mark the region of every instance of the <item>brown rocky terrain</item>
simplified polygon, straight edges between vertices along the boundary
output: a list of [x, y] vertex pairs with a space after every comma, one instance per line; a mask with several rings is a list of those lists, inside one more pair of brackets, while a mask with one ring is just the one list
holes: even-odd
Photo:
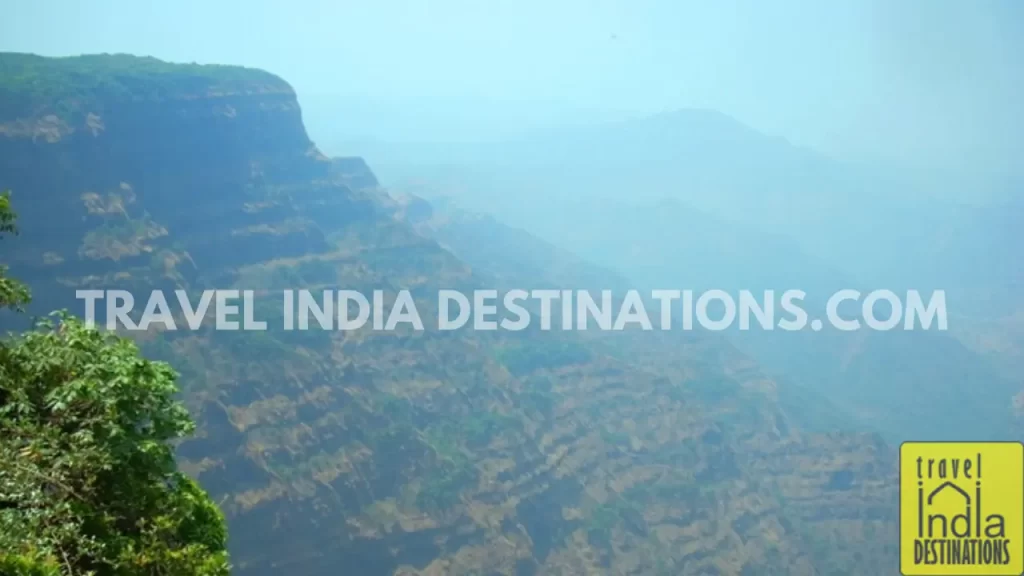
[[[198, 437], [179, 447], [179, 464], [209, 490], [228, 515], [233, 561], [240, 574], [825, 574], [895, 574], [895, 453], [872, 436], [808, 432], [780, 400], [779, 386], [726, 344], [701, 334], [618, 333], [596, 336], [556, 332], [441, 332], [431, 328], [437, 290], [495, 286], [500, 281], [603, 283], [605, 276], [582, 263], [564, 276], [553, 276], [548, 252], [531, 250], [526, 239], [509, 239], [524, 254], [514, 271], [485, 266], [423, 225], [424, 215], [377, 190], [372, 173], [359, 159], [328, 159], [308, 140], [294, 92], [283, 80], [259, 71], [174, 65], [118, 55], [56, 60], [0, 54], [2, 69], [18, 80], [0, 88], [0, 188], [12, 188], [23, 234], [4, 248], [3, 260], [34, 288], [36, 311], [65, 306], [80, 314], [74, 291], [81, 288], [170, 289], [243, 288], [268, 296], [257, 314], [271, 326], [267, 332], [174, 331], [137, 335], [151, 355], [168, 360], [180, 372], [184, 397], [200, 424]], [[399, 289], [411, 289], [428, 330], [280, 331], [278, 295], [285, 288], [386, 290], [389, 303]]]

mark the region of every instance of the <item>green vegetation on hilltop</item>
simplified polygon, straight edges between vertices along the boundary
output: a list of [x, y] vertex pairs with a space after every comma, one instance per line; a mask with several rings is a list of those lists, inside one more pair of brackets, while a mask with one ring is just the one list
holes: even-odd
[[[228, 574], [225, 517], [197, 483], [176, 470], [171, 442], [192, 432], [194, 425], [184, 407], [174, 399], [176, 375], [167, 364], [143, 359], [132, 341], [89, 328], [66, 314], [57, 314], [55, 322], [43, 322], [37, 330], [0, 342], [0, 576], [150, 575], [171, 574], [212, 576]], [[14, 308], [27, 300], [27, 289], [0, 273], [0, 308]], [[13, 232], [14, 217], [6, 193], [0, 202], [0, 231]]]
[[[0, 308], [12, 308], [18, 310], [29, 302], [30, 295], [26, 287], [20, 282], [6, 276], [7, 267], [0, 264]], [[0, 234], [6, 233], [11, 234], [16, 233], [15, 222], [15, 215], [10, 205], [10, 192], [5, 192], [0, 195]]]
[[52, 58], [20, 53], [0, 53], [0, 108], [3, 112], [0, 122], [53, 114], [66, 121], [77, 120], [89, 113], [102, 110], [105, 104], [135, 101], [156, 101], [213, 94], [252, 91], [292, 91], [283, 79], [264, 71], [236, 66], [168, 63], [152, 57], [141, 57], [123, 54], [107, 54]]

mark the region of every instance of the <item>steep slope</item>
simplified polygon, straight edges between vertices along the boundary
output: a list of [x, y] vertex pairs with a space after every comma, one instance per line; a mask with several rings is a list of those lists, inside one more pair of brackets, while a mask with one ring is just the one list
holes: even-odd
[[[805, 290], [811, 316], [824, 317], [826, 299], [838, 289], [889, 289], [902, 294], [907, 289], [946, 290], [951, 332], [928, 331], [787, 333], [780, 330], [733, 332], [729, 339], [778, 378], [793, 381], [847, 409], [863, 428], [880, 431], [890, 440], [1006, 438], [1014, 430], [1012, 400], [1022, 386], [1012, 371], [1015, 323], [1006, 313], [1015, 309], [1022, 271], [1012, 256], [1019, 206], [960, 206], [935, 199], [921, 200], [881, 176], [857, 171], [757, 133], [717, 115], [693, 110], [633, 122], [595, 127], [479, 149], [455, 158], [410, 159], [394, 171], [411, 179], [397, 188], [418, 192], [430, 200], [448, 196], [618, 272], [639, 287], [740, 290]], [[1000, 341], [980, 346], [999, 332]]]
[[[995, 370], [989, 360], [966, 347], [951, 334], [937, 331], [843, 332], [826, 328], [823, 332], [733, 331], [728, 338], [755, 358], [763, 367], [814, 389], [855, 414], [862, 427], [882, 432], [893, 442], [914, 439], [997, 439], [1006, 437], [1011, 416], [1010, 401], [1020, 384]], [[799, 249], [792, 241], [724, 221], [676, 202], [662, 202], [655, 205], [591, 207], [586, 227], [575, 226], [575, 236], [566, 242], [575, 249], [587, 249], [589, 256], [616, 268], [642, 286], [765, 290], [801, 289], [809, 293], [805, 305], [812, 316], [824, 317], [825, 299], [839, 289], [854, 288], [866, 292], [878, 286], [862, 284]], [[959, 301], [951, 294], [948, 308], [957, 313]], [[611, 236], [604, 231], [615, 229], [619, 233]]]
[[[396, 216], [410, 222], [421, 233], [436, 240], [468, 264], [496, 279], [501, 287], [514, 288], [538, 284], [544, 286], [572, 286], [596, 293], [602, 290], [612, 290], [614, 307], [618, 307], [625, 292], [638, 286], [610, 269], [595, 265], [571, 252], [553, 245], [521, 229], [508, 227], [493, 217], [465, 210], [449, 199], [430, 202], [411, 194], [398, 194], [396, 204]], [[640, 332], [631, 333], [628, 338], [617, 339], [607, 332], [592, 331], [580, 334], [610, 354], [622, 356], [637, 355], [633, 358], [638, 365], [663, 367], [678, 360], [675, 348], [696, 340], [676, 330], [654, 336]], [[787, 381], [775, 397], [800, 427], [819, 430], [855, 429], [854, 421], [848, 414], [812, 389]], [[700, 331], [699, 340], [720, 353], [734, 348], [721, 333]], [[716, 223], [694, 219], [694, 224], [701, 230], [711, 231]], [[682, 271], [699, 270], [691, 261], [675, 261]], [[644, 242], [643, 232], [628, 237], [629, 242]], [[647, 311], [658, 311], [658, 302], [646, 300]], [[604, 222], [590, 221], [593, 230], [604, 230]], [[737, 364], [749, 363], [734, 352], [730, 357]], [[684, 361], [699, 364], [703, 362], [699, 354]], [[632, 252], [633, 259], [642, 261], [643, 252]], [[608, 250], [614, 252], [616, 248], [614, 241], [609, 239]], [[629, 212], [629, 208], [621, 207], [620, 216]], [[758, 276], [748, 274], [746, 280], [754, 281]], [[706, 266], [718, 266], [717, 262], [707, 261]], [[592, 243], [579, 247], [594, 249]], [[751, 285], [738, 280], [737, 285]], [[721, 233], [713, 230], [709, 235]]]
[[233, 558], [241, 574], [336, 574], [340, 568], [359, 574], [821, 574], [893, 572], [894, 455], [871, 437], [805, 435], [787, 422], [756, 370], [708, 340], [662, 344], [673, 350], [672, 363], [654, 363], [640, 353], [653, 347], [639, 338], [611, 347], [559, 332], [443, 332], [432, 329], [437, 289], [489, 287], [500, 281], [468, 265], [414, 228], [415, 210], [400, 215], [361, 160], [324, 158], [307, 138], [294, 92], [283, 80], [259, 71], [174, 65], [122, 55], [53, 60], [23, 55], [0, 55], [0, 188], [13, 188], [24, 234], [5, 248], [4, 259], [35, 288], [37, 311], [63, 305], [79, 311], [75, 288], [125, 288], [144, 295], [154, 288], [243, 288], [273, 296], [285, 288], [386, 290], [388, 308], [397, 289], [411, 289], [428, 330], [283, 331], [275, 297], [255, 312], [271, 326], [266, 332], [155, 331], [139, 336], [149, 353], [166, 358], [181, 372], [186, 400], [200, 423], [199, 438], [179, 446], [179, 463], [214, 495], [229, 517]]
[[[743, 458], [745, 465], [786, 507], [780, 519], [787, 533], [821, 555], [818, 560], [829, 564], [827, 573], [846, 573], [852, 560], [826, 560], [823, 556], [838, 553], [836, 539], [865, 530], [875, 535], [878, 555], [893, 554], [885, 535], [892, 514], [885, 504], [872, 504], [876, 496], [891, 492], [892, 470], [869, 461], [890, 451], [878, 437], [835, 434], [838, 428], [852, 427], [851, 419], [822, 396], [792, 383], [775, 383], [717, 334], [702, 332], [582, 332], [576, 334], [592, 348], [681, 387], [668, 392], [672, 399], [698, 404], [718, 427], [713, 437], [723, 430], [733, 448], [728, 464], [721, 462], [696, 478], [703, 496], [716, 494], [707, 484], [710, 476], [727, 472], [736, 458]], [[539, 282], [543, 285], [567, 285], [595, 289], [626, 290], [630, 285], [613, 272], [588, 263], [521, 230], [508, 228], [489, 216], [468, 212], [447, 201], [434, 206], [415, 196], [403, 195], [395, 203], [397, 216], [408, 219], [421, 232], [440, 241], [473, 266], [502, 280], [505, 288]], [[677, 507], [679, 492], [661, 493], [661, 499], [649, 497], [671, 484], [671, 474], [659, 474], [654, 484], [636, 486], [622, 494], [625, 502], [615, 507], [628, 511], [641, 506], [652, 525], [671, 533], [676, 519], [662, 514], [660, 507]], [[826, 464], [805, 459], [820, 445], [834, 448], [835, 459]], [[647, 462], [676, 458], [671, 442], [660, 446]], [[826, 507], [842, 508], [842, 512], [827, 522], [821, 512]], [[856, 478], [860, 489], [848, 494], [844, 478]], [[652, 446], [633, 440], [630, 448], [648, 451]], [[759, 521], [757, 528], [771, 534], [775, 527]], [[624, 427], [629, 430], [641, 419], [629, 418]], [[826, 483], [820, 473], [822, 464], [829, 470]], [[770, 561], [757, 570], [773, 570]], [[599, 420], [591, 426], [608, 429]], [[828, 430], [824, 435], [805, 431]], [[666, 471], [655, 463], [655, 470]]]

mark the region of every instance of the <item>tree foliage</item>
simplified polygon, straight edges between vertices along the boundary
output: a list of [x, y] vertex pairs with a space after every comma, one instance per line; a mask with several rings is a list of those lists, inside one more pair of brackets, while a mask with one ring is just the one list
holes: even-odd
[[[29, 302], [29, 291], [22, 283], [7, 276], [7, 267], [0, 264], [0, 308], [11, 308], [19, 310]], [[15, 223], [16, 216], [10, 205], [10, 192], [2, 192], [0, 196], [0, 238], [4, 234], [17, 234]]]
[[[194, 425], [183, 406], [175, 400], [177, 376], [167, 364], [145, 360], [132, 341], [86, 327], [65, 313], [56, 313], [29, 332], [0, 342], [0, 575], [24, 576], [119, 575], [227, 575], [226, 526], [221, 512], [195, 482], [176, 470], [171, 442], [192, 432]], [[7, 232], [14, 229], [7, 196], [0, 206], [0, 222]], [[17, 305], [4, 291], [0, 306]], [[17, 285], [4, 276], [5, 286]]]

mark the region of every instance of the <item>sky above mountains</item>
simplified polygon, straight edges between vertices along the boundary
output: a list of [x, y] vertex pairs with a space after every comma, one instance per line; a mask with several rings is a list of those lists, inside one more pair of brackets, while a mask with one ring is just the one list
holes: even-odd
[[[1024, 4], [1013, 0], [964, 2], [915, 0], [755, 1], [686, 2], [682, 1], [520, 0], [376, 0], [371, 2], [292, 0], [181, 0], [157, 5], [126, 0], [98, 0], [86, 4], [54, 0], [2, 1], [0, 50], [57, 55], [103, 52], [129, 52], [171, 60], [238, 64], [264, 68], [286, 77], [299, 91], [315, 139], [320, 129], [333, 139], [460, 140], [499, 138], [524, 129], [645, 115], [683, 107], [714, 108], [764, 131], [844, 157], [983, 171], [1015, 171], [1015, 154], [1024, 142], [1024, 107], [1020, 106], [1024, 68], [1018, 65], [1024, 42]], [[337, 122], [338, 110], [352, 110], [346, 122]]]

